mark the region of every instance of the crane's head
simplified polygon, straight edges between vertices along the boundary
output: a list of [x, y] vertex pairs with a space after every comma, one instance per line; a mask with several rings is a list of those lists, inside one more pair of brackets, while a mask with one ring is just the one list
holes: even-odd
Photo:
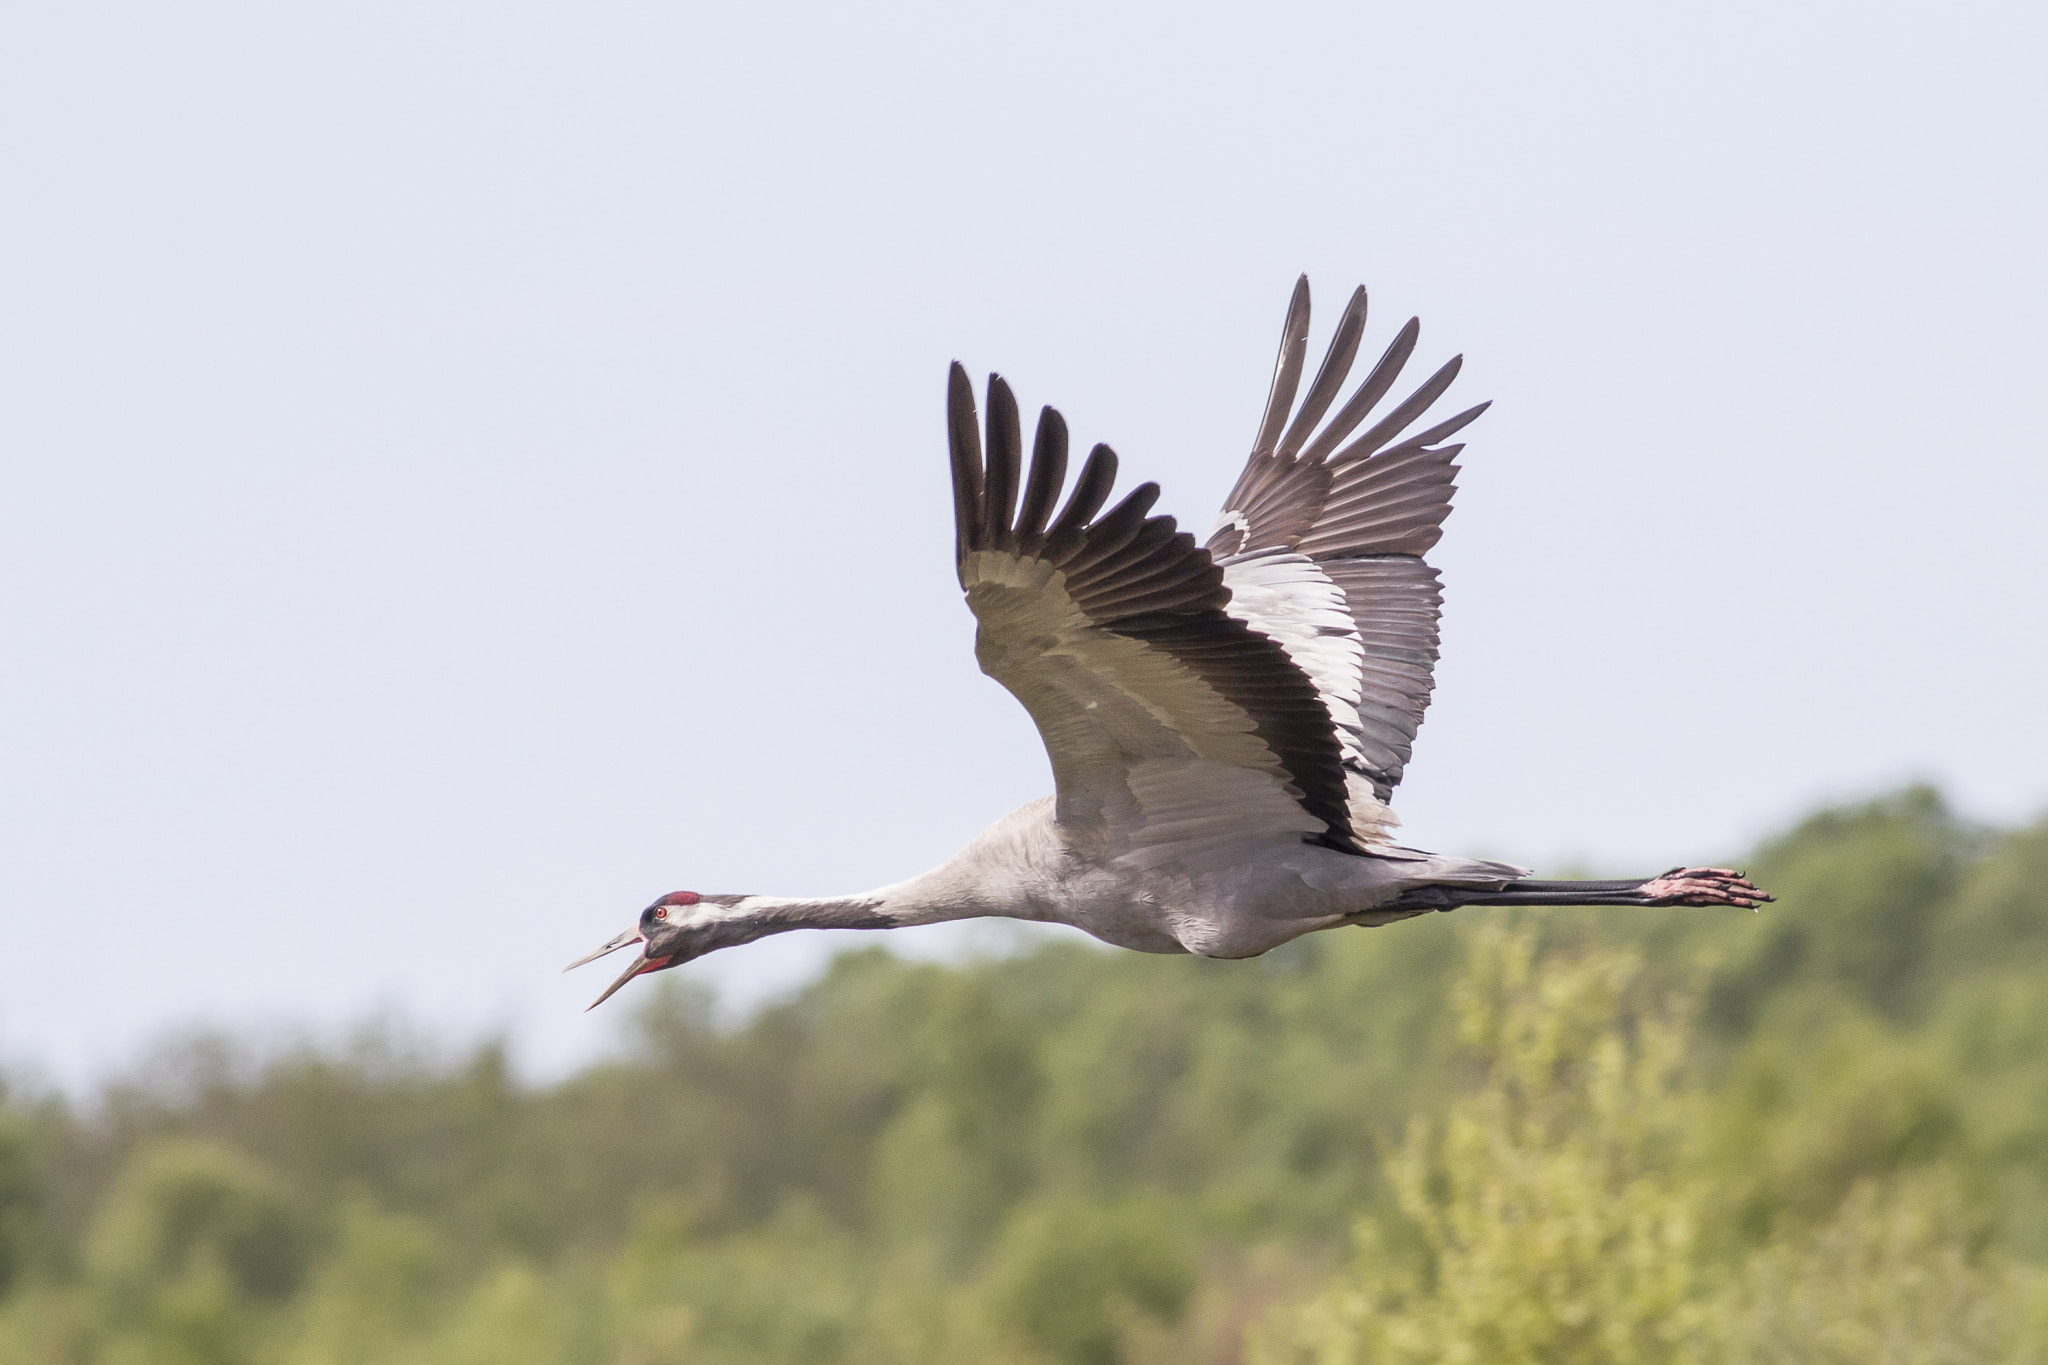
[[737, 941], [730, 932], [733, 926], [724, 912], [744, 897], [704, 895], [681, 890], [662, 897], [642, 911], [636, 924], [564, 970], [572, 970], [629, 945], [641, 944], [641, 954], [588, 1008], [601, 1004], [636, 976], [674, 967]]

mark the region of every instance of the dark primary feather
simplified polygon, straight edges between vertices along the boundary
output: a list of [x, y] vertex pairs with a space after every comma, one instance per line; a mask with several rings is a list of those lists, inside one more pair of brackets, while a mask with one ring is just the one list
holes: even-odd
[[1283, 335], [1265, 412], [1253, 447], [1255, 455], [1271, 455], [1292, 404], [1305, 358], [1309, 316], [1309, 294], [1307, 278], [1304, 274], [1298, 281], [1283, 326]]
[[1411, 317], [1402, 327], [1360, 387], [1327, 427], [1303, 453], [1305, 460], [1322, 460], [1358, 426], [1397, 380], [1419, 339], [1419, 319]]
[[1016, 525], [1020, 549], [1035, 550], [1041, 542], [1048, 520], [1065, 478], [1068, 438], [1065, 422], [1058, 412], [1048, 406], [1041, 410], [1026, 490]]
[[963, 554], [979, 537], [979, 521], [982, 496], [982, 463], [977, 421], [971, 388], [957, 383], [948, 387], [948, 423], [956, 522], [956, 554]]
[[1462, 356], [1456, 356], [1445, 364], [1418, 389], [1354, 442], [1332, 457], [1333, 464], [1369, 456], [1390, 442], [1428, 408], [1448, 387], [1462, 367]]
[[988, 454], [983, 491], [983, 507], [978, 523], [995, 548], [1015, 548], [1014, 523], [1015, 501], [1018, 491], [1022, 444], [1019, 412], [1008, 386], [991, 375], [987, 424]]
[[1286, 458], [1294, 457], [1325, 414], [1341, 388], [1355, 358], [1363, 333], [1367, 310], [1367, 293], [1362, 285], [1357, 288], [1340, 320], [1327, 355], [1300, 408], [1275, 452]]
[[1083, 528], [1105, 502], [1113, 486], [1117, 468], [1116, 455], [1105, 443], [1092, 448], [1065, 506], [1044, 538], [1048, 547], [1056, 547], [1083, 534]]
[[[1064, 591], [1091, 626], [1165, 653], [1251, 719], [1253, 733], [1274, 756], [1296, 801], [1329, 828], [1322, 841], [1349, 851], [1360, 851], [1350, 827], [1341, 749], [1314, 686], [1281, 646], [1223, 611], [1231, 597], [1218, 564], [1170, 517], [1149, 514], [1159, 494], [1157, 484], [1141, 484], [1100, 516], [1115, 479], [1116, 458], [1107, 446], [1096, 445], [1076, 479], [1066, 506], [1041, 535], [1036, 523], [1056, 499], [1065, 464], [1067, 429], [1055, 410], [1044, 410], [1029, 472], [1024, 473], [1014, 399], [1000, 376], [990, 376], [986, 464], [973, 419], [974, 397], [968, 376], [957, 363], [951, 369], [948, 406], [959, 557], [977, 552], [1000, 551], [1042, 561], [1060, 571]], [[1025, 489], [1021, 509], [1014, 502], [1020, 481]]]

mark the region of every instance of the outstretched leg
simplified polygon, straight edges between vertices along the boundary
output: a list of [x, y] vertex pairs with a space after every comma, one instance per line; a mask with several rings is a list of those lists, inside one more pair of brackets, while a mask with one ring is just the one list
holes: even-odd
[[1465, 906], [1728, 906], [1753, 909], [1776, 898], [1755, 887], [1741, 872], [1716, 868], [1678, 868], [1651, 879], [1612, 881], [1561, 881], [1517, 880], [1498, 890], [1450, 884], [1435, 884], [1411, 888], [1393, 901], [1374, 907], [1370, 914], [1406, 911], [1449, 910]]

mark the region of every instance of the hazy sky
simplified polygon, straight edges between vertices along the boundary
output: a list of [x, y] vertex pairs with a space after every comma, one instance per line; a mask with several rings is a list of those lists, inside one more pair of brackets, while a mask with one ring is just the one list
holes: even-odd
[[[1971, 815], [2012, 822], [2048, 807], [2048, 568], [2043, 424], [2048, 10], [2037, 4], [883, 6], [352, 3], [11, 5], [0, 31], [0, 1060], [78, 1085], [193, 1022], [332, 1030], [385, 1010], [456, 1044], [504, 1028], [540, 1075], [601, 1051], [627, 1011], [578, 1012], [604, 981], [556, 972], [668, 889], [844, 892], [918, 872], [1049, 781], [1025, 714], [976, 668], [954, 577], [941, 404], [946, 362], [997, 370], [1167, 489], [1161, 507], [1205, 529], [1253, 436], [1288, 287], [1310, 272], [1320, 341], [1354, 282], [1373, 290], [1369, 351], [1419, 312], [1418, 378], [1455, 351], [1469, 358], [1451, 402], [1497, 401], [1471, 434], [1457, 510], [1437, 554], [1449, 593], [1438, 692], [1397, 805], [1422, 846], [1642, 871], [1733, 854], [1816, 801], [1932, 777]], [[837, 941], [798, 934], [682, 969], [752, 999], [811, 968]]]

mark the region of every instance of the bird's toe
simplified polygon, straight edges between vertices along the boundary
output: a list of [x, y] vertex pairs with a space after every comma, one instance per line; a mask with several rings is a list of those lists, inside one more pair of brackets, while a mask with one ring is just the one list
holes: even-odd
[[1654, 904], [1704, 907], [1723, 906], [1754, 909], [1775, 899], [1749, 881], [1746, 876], [1732, 869], [1716, 868], [1679, 868], [1644, 884], [1643, 892]]

